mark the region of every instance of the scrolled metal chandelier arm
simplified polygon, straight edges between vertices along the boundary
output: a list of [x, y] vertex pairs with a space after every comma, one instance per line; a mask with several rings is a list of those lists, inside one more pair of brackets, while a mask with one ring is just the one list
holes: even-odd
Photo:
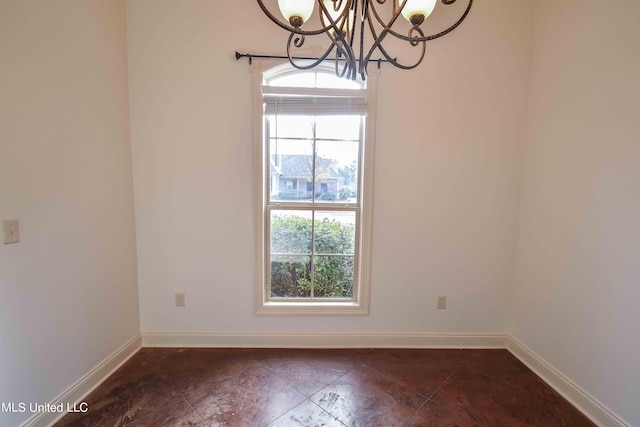
[[301, 65], [296, 62], [291, 51], [291, 45], [295, 46], [296, 48], [300, 48], [303, 46], [305, 39], [305, 35], [298, 35], [297, 36], [295, 32], [291, 32], [287, 44], [287, 56], [292, 66], [298, 69], [302, 70], [306, 70], [311, 69], [315, 67], [324, 61], [330, 54], [335, 46], [333, 42], [326, 51], [318, 58], [309, 64], [307, 65]]
[[[387, 62], [398, 68], [408, 70], [416, 67], [423, 61], [426, 51], [426, 42], [442, 37], [456, 28], [467, 18], [474, 0], [467, 0], [467, 6], [460, 18], [448, 28], [435, 34], [426, 35], [420, 25], [429, 17], [438, 1], [446, 6], [454, 3], [458, 0], [436, 0], [423, 2], [416, 0], [335, 0], [278, 0], [278, 4], [285, 20], [279, 19], [266, 7], [263, 0], [256, 0], [264, 14], [277, 25], [290, 33], [287, 44], [287, 58], [294, 67], [304, 70], [312, 69], [330, 57], [334, 52], [336, 75], [354, 80], [359, 73], [364, 81], [369, 61]], [[325, 34], [330, 42], [323, 54], [309, 62], [303, 63], [296, 63], [293, 50], [302, 48], [307, 37]], [[409, 65], [401, 63], [386, 51], [383, 43], [389, 35], [396, 39], [407, 42], [412, 47], [418, 47], [420, 52], [416, 61]], [[316, 2], [320, 28], [306, 30], [301, 28], [312, 15]], [[403, 35], [393, 28], [401, 14], [410, 24], [408, 32]], [[377, 10], [376, 4], [380, 7], [390, 4], [391, 10], [387, 22]], [[377, 50], [385, 58], [371, 59]], [[356, 46], [357, 55], [354, 50], [354, 43], [358, 39]], [[370, 35], [365, 35], [367, 28]]]
[[[325, 33], [332, 43], [323, 56], [325, 58], [330, 54], [334, 47], [336, 48], [335, 64], [336, 74], [339, 78], [346, 76], [350, 79], [355, 79], [355, 73], [357, 60], [354, 53], [352, 46], [354, 38], [353, 26], [355, 25], [355, 15], [350, 23], [349, 16], [351, 10], [357, 10], [357, 3], [353, 0], [335, 0], [333, 6], [335, 12], [339, 11], [344, 2], [344, 8], [340, 14], [335, 18], [333, 18], [324, 4], [321, 0], [319, 0], [319, 15], [322, 27], [330, 29]], [[293, 65], [292, 56], [288, 50], [288, 57]], [[328, 20], [328, 25], [324, 22]]]
[[[422, 62], [426, 52], [426, 41], [418, 41], [416, 42], [410, 41], [411, 46], [421, 45], [421, 52], [418, 59], [411, 65], [405, 65], [399, 62], [397, 58], [393, 58], [385, 49], [382, 43], [384, 37], [382, 34], [380, 37], [376, 37], [374, 43], [367, 54], [360, 63], [361, 72], [365, 71], [371, 59], [371, 57], [376, 50], [380, 51], [387, 61], [397, 68], [407, 70], [415, 68]], [[413, 27], [409, 32], [416, 31], [423, 36], [422, 30], [418, 27]], [[371, 33], [375, 35], [375, 29], [370, 27]], [[372, 26], [371, 21], [369, 26]]]
[[337, 50], [335, 60], [336, 75], [340, 77], [346, 77], [353, 80], [356, 78], [357, 66], [360, 58], [356, 58], [353, 48], [353, 44], [355, 37], [355, 28], [357, 20], [358, 8], [358, 2], [354, 0], [335, 0], [333, 3], [334, 12], [338, 12], [342, 7], [342, 11], [335, 20], [331, 15], [323, 2], [319, 0], [320, 11], [319, 14], [322, 26], [326, 18], [330, 23], [329, 27], [336, 30], [332, 33], [330, 30], [327, 34], [336, 44]]
[[[353, 36], [351, 36], [351, 42], [347, 41], [343, 29], [345, 25], [349, 26], [348, 21], [349, 11], [354, 0], [336, 0], [335, 5], [338, 10], [344, 2], [346, 6], [341, 14], [334, 21], [321, 0], [318, 0], [320, 19], [322, 23], [322, 27], [316, 30], [303, 30], [292, 25], [288, 25], [273, 15], [265, 5], [262, 0], [256, 0], [265, 14], [273, 22], [290, 33], [287, 44], [287, 56], [291, 65], [298, 69], [305, 70], [312, 69], [327, 59], [332, 52], [336, 49], [336, 74], [340, 77], [347, 75], [348, 78], [355, 79], [356, 58], [351, 47], [353, 40]], [[319, 35], [320, 34], [326, 34], [331, 42], [323, 54], [312, 62], [305, 65], [296, 62], [291, 47], [302, 48], [305, 42], [307, 36]], [[340, 68], [340, 62], [346, 61], [344, 65]]]
[[[264, 4], [263, 0], [257, 0], [260, 7], [267, 17], [273, 22], [285, 30], [294, 33], [306, 36], [310, 36], [322, 34], [333, 28], [331, 25], [314, 30], [303, 30], [300, 28], [295, 27], [284, 22], [279, 19], [273, 14], [269, 10]], [[318, 0], [320, 4], [323, 0]], [[347, 0], [350, 1], [356, 1], [354, 0]]]
[[[443, 36], [452, 31], [461, 24], [469, 13], [473, 0], [469, 0], [466, 8], [463, 14], [455, 23], [445, 30], [435, 34], [426, 36], [418, 24], [411, 27], [407, 36], [393, 30], [393, 26], [397, 20], [408, 1], [404, 0], [398, 5], [394, 0], [394, 11], [391, 19], [387, 22], [384, 21], [376, 9], [373, 0], [367, 0], [370, 12], [369, 27], [375, 41], [364, 58], [364, 62], [361, 66], [361, 69], [366, 69], [367, 65], [375, 51], [379, 50], [382, 55], [386, 58], [388, 62], [398, 68], [407, 70], [415, 68], [421, 64], [426, 52], [426, 42]], [[421, 46], [421, 51], [417, 60], [412, 65], [406, 65], [399, 62], [386, 51], [382, 43], [388, 34], [405, 41], [409, 42], [411, 46]], [[383, 30], [378, 37], [371, 15]], [[456, 0], [441, 0], [444, 5], [450, 5], [456, 2]], [[387, 0], [376, 0], [379, 4], [383, 5]]]
[[[458, 27], [466, 18], [470, 11], [471, 7], [473, 3], [473, 0], [468, 0], [467, 6], [465, 10], [461, 16], [456, 22], [446, 29], [442, 31], [432, 35], [422, 37], [419, 41], [427, 41], [434, 40], [443, 36], [449, 33]], [[444, 5], [450, 5], [456, 2], [456, 0], [441, 0]]]
[[[383, 28], [382, 32], [378, 35], [373, 21], [369, 16], [369, 29], [374, 39], [373, 43], [367, 54], [363, 59], [360, 65], [361, 72], [366, 70], [371, 57], [376, 50], [380, 51], [387, 61], [397, 68], [408, 70], [417, 67], [422, 61], [425, 55], [426, 49], [426, 41], [421, 41], [418, 37], [402, 38], [407, 41], [413, 46], [422, 45], [421, 53], [417, 61], [411, 65], [404, 65], [390, 55], [385, 49], [382, 43], [388, 34], [396, 35], [391, 29], [400, 15], [408, 0], [404, 0], [398, 8], [395, 0], [393, 4], [394, 8], [393, 14], [388, 23], [385, 23], [377, 12], [373, 4], [373, 0], [367, 0], [367, 7], [371, 10], [376, 22]], [[415, 31], [423, 37], [424, 34], [418, 25], [413, 25], [408, 33], [410, 37]], [[387, 0], [375, 0], [380, 4], [384, 4]]]
[[[394, 18], [387, 24], [382, 20], [373, 5], [371, 8], [373, 15], [382, 27], [388, 27], [388, 32], [395, 37], [409, 42], [414, 41], [418, 42], [434, 40], [443, 36], [449, 33], [459, 26], [466, 18], [470, 11], [473, 1], [474, 0], [468, 0], [467, 6], [461, 17], [456, 22], [446, 29], [435, 34], [426, 36], [424, 34], [420, 37], [417, 38], [401, 34], [393, 30], [392, 26], [397, 18], [394, 13], [395, 20]], [[440, 0], [445, 5], [451, 5], [453, 4], [458, 0]], [[404, 0], [400, 6], [399, 10], [403, 9], [408, 0]], [[384, 5], [385, 0], [375, 0]], [[372, 0], [368, 0], [367, 1], [372, 2]]]
[[[426, 40], [433, 40], [441, 37], [449, 33], [459, 26], [466, 18], [470, 11], [473, 1], [474, 0], [469, 0], [468, 4], [464, 12], [459, 20], [447, 29], [436, 34], [426, 37]], [[452, 4], [457, 0], [441, 0], [446, 5]]]

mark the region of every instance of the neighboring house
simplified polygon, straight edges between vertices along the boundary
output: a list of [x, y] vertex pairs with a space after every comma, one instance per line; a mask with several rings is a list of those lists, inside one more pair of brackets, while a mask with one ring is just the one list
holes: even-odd
[[[271, 191], [274, 199], [292, 200], [307, 199], [312, 198], [313, 178], [313, 155], [279, 155], [271, 159]], [[316, 199], [327, 200], [337, 200], [339, 187], [339, 176], [336, 160], [317, 157], [315, 168], [315, 187]]]

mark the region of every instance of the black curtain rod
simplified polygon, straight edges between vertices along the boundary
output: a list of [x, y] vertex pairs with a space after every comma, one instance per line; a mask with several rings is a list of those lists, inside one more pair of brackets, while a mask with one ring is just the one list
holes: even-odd
[[[250, 65], [253, 58], [270, 59], [290, 59], [286, 56], [266, 55], [247, 54], [249, 53], [243, 54], [236, 51], [235, 56], [236, 60], [239, 60], [243, 58], [248, 58]], [[372, 59], [373, 62], [377, 62], [379, 69], [381, 64], [382, 63], [391, 62], [385, 59], [380, 58], [378, 59]], [[298, 60], [317, 60], [321, 58], [307, 57], [293, 57], [293, 59]], [[324, 60], [331, 61], [335, 61], [337, 60], [342, 61], [345, 59], [343, 58], [338, 59], [334, 58], [327, 58]]]

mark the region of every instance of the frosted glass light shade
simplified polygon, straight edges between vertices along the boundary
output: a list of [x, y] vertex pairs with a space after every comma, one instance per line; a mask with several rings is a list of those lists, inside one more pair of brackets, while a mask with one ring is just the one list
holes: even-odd
[[313, 12], [315, 0], [278, 0], [278, 4], [281, 12], [283, 16], [287, 21], [287, 22], [291, 22], [291, 17], [300, 17], [304, 23], [307, 21]]
[[331, 17], [335, 22], [344, 10], [344, 8], [347, 2], [343, 2], [342, 6], [336, 12], [334, 9], [334, 2], [331, 0], [323, 0], [324, 5], [326, 8], [330, 17]]
[[[354, 14], [353, 10], [349, 10], [348, 18], [346, 18], [346, 22], [339, 23], [337, 22], [341, 15], [343, 14], [348, 3], [347, 1], [343, 1], [342, 5], [337, 9], [339, 10], [334, 10], [334, 2], [331, 0], [323, 0], [323, 3], [331, 19], [338, 24], [342, 32], [347, 31], [349, 34], [351, 31], [351, 27], [353, 20]], [[331, 34], [335, 35], [335, 29], [330, 29]], [[328, 18], [327, 21], [328, 24]]]
[[415, 15], [423, 15], [425, 20], [432, 12], [435, 7], [437, 0], [407, 0], [405, 6], [402, 10], [402, 14], [407, 20], [411, 22], [411, 17]]

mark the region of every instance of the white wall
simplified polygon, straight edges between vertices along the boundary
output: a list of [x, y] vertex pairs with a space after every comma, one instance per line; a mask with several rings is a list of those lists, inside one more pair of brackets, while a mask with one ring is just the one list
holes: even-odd
[[[407, 332], [492, 333], [505, 331], [511, 274], [529, 60], [532, 2], [477, 1], [467, 21], [449, 36], [428, 45], [428, 56], [421, 68], [407, 73], [384, 65], [380, 81], [375, 183], [371, 315], [363, 317], [298, 318], [257, 316], [254, 312], [254, 246], [252, 179], [250, 72], [247, 62], [235, 62], [234, 50], [255, 53], [283, 53], [287, 35], [269, 22], [252, 0], [233, 2], [150, 0], [133, 0], [128, 3], [129, 62], [132, 135], [137, 224], [141, 326], [142, 332]], [[448, 310], [435, 310], [436, 295], [448, 295]], [[186, 292], [186, 308], [175, 308], [174, 292]]]
[[610, 7], [597, 0], [576, 0], [560, 2], [548, 0], [535, 2], [534, 43], [530, 106], [512, 309], [512, 335], [632, 425], [640, 425], [640, 367], [640, 343], [637, 338], [640, 321], [640, 192], [640, 59], [637, 42], [640, 38], [640, 3], [632, 0], [621, 1]]
[[[134, 217], [129, 125], [125, 12], [124, 1], [104, 0], [22, 1], [2, 0], [0, 4], [0, 218], [19, 218], [21, 242], [0, 247], [0, 402], [48, 402], [75, 382], [139, 332]], [[0, 425], [16, 425], [31, 414], [4, 413], [0, 414]]]

